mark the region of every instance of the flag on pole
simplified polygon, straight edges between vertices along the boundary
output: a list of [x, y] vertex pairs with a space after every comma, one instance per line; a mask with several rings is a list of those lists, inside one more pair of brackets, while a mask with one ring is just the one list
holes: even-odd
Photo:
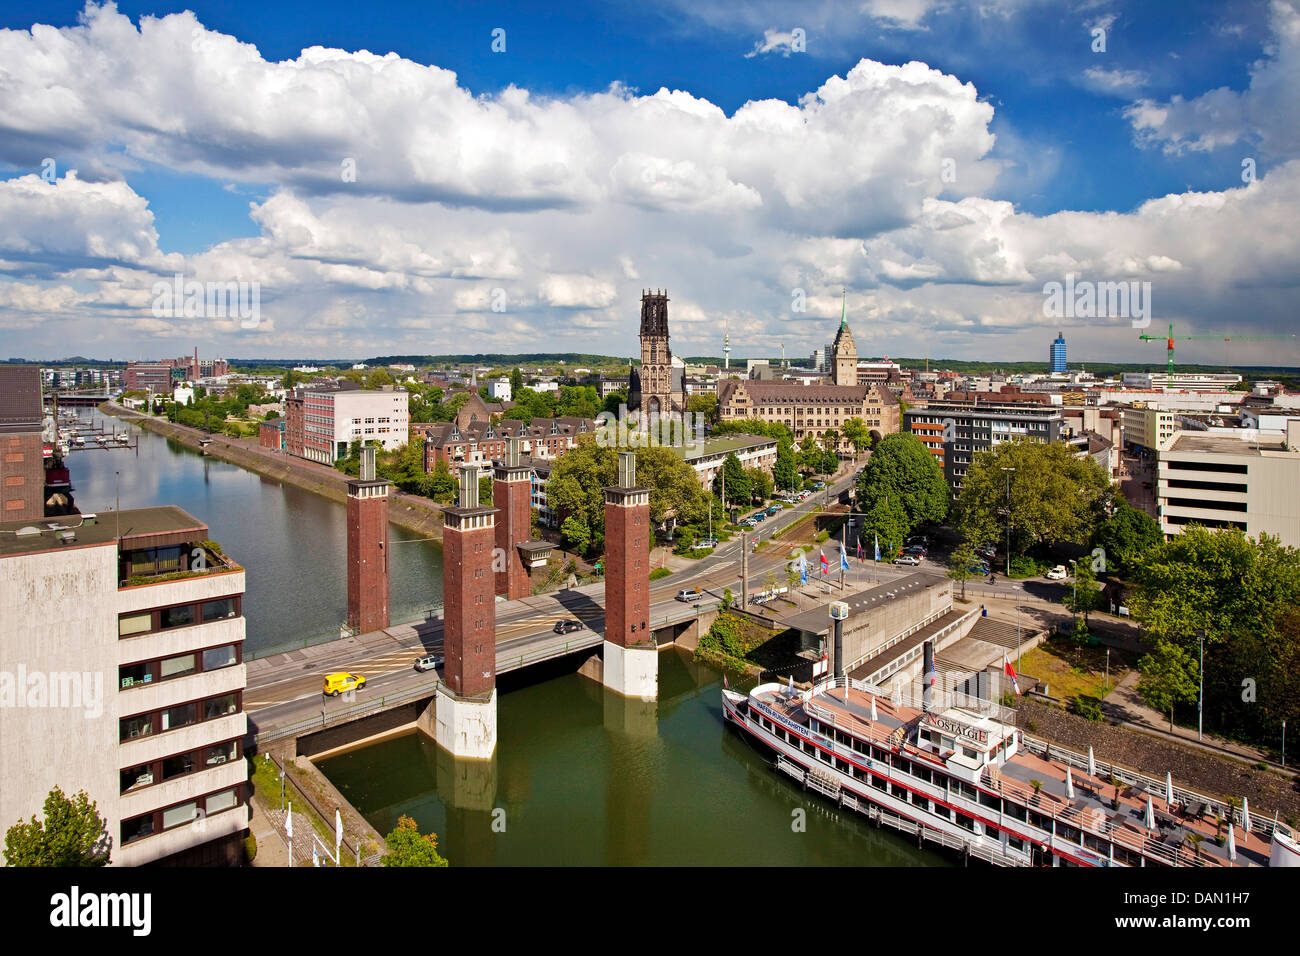
[[881, 559], [878, 539], [878, 535], [874, 536], [874, 560], [878, 563]]
[[1011, 678], [1016, 695], [1020, 697], [1021, 693], [1018, 683], [1017, 674], [1004, 653], [1004, 673]]
[[857, 544], [857, 556], [865, 562], [865, 551], [862, 544], [860, 538]]
[[823, 576], [829, 573], [829, 563], [823, 549], [819, 552], [820, 556], [820, 562]]
[[340, 811], [336, 808], [335, 832], [336, 840], [336, 857], [338, 856], [339, 850], [343, 837], [343, 828]]
[[840, 570], [847, 572], [849, 569], [849, 564], [846, 551], [841, 550], [840, 559]]
[[805, 557], [801, 552], [799, 559], [799, 563], [798, 565], [801, 585], [806, 585], [808, 582], [808, 565]]
[[287, 837], [291, 840], [293, 836], [292, 813], [291, 801], [288, 807], [288, 811], [285, 822]]
[[314, 867], [320, 867], [320, 862], [319, 857], [317, 849], [315, 845], [313, 845], [312, 855]]

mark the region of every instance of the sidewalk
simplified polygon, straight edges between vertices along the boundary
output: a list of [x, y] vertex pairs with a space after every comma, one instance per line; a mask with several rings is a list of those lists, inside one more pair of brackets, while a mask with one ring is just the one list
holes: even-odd
[[256, 856], [250, 866], [257, 867], [288, 867], [288, 851], [287, 846], [276, 823], [270, 819], [262, 808], [257, 798], [253, 798], [250, 802], [250, 830], [255, 838], [257, 846]]
[[1235, 758], [1252, 763], [1263, 763], [1279, 773], [1284, 773], [1294, 778], [1297, 774], [1293, 767], [1282, 768], [1267, 752], [1252, 746], [1206, 734], [1198, 742], [1195, 730], [1175, 724], [1171, 733], [1167, 715], [1161, 715], [1146, 705], [1136, 690], [1140, 675], [1133, 669], [1101, 703], [1101, 710], [1105, 716], [1142, 732], [1167, 739], [1188, 747]]

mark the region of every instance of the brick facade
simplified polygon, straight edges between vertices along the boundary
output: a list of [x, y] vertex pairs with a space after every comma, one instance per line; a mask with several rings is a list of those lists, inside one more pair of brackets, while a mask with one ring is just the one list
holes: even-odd
[[532, 592], [528, 572], [516, 544], [529, 539], [531, 528], [531, 470], [527, 467], [500, 466], [495, 469], [493, 484], [493, 504], [499, 511], [495, 523], [495, 544], [503, 553], [505, 569], [495, 572], [495, 592], [511, 600], [528, 596]]
[[649, 639], [648, 623], [649, 609], [649, 506], [648, 489], [613, 487], [605, 489], [605, 534], [606, 640], [624, 647], [635, 646]]
[[363, 634], [389, 627], [388, 518], [388, 482], [381, 480], [353, 480], [348, 482], [347, 515], [347, 560], [348, 624], [355, 632]]
[[478, 507], [449, 507], [444, 510], [443, 548], [444, 554], [444, 677], [447, 687], [458, 697], [487, 696], [495, 688], [495, 589], [492, 570], [495, 509]]

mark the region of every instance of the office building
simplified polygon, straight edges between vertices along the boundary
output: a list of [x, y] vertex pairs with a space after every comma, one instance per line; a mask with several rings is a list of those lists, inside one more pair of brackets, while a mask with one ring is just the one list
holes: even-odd
[[1058, 331], [1058, 336], [1051, 344], [1050, 348], [1049, 363], [1050, 372], [1054, 374], [1062, 374], [1067, 372], [1066, 351], [1066, 343], [1062, 332]]
[[1060, 440], [1063, 426], [1062, 412], [1059, 407], [1017, 403], [976, 402], [968, 403], [935, 402], [924, 408], [909, 409], [904, 416], [904, 429], [919, 436], [934, 454], [936, 440], [941, 447], [944, 473], [954, 496], [960, 493], [961, 483], [977, 453], [1000, 443], [1022, 438], [1051, 443]]

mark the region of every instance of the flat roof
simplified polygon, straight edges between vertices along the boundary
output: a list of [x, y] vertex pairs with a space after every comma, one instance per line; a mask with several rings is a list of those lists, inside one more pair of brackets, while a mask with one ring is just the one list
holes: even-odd
[[1190, 434], [1185, 433], [1176, 437], [1167, 450], [1173, 452], [1256, 456], [1262, 451], [1278, 452], [1287, 451], [1285, 440], [1276, 435], [1260, 436], [1258, 441], [1235, 436]]
[[740, 433], [734, 433], [712, 438], [706, 438], [699, 453], [688, 456], [685, 455], [685, 446], [677, 446], [688, 460], [694, 460], [768, 444], [776, 445], [777, 439]]
[[[94, 524], [86, 523], [84, 515], [78, 514], [24, 521], [0, 522], [0, 557], [54, 550], [66, 547], [111, 544], [117, 539], [119, 526], [123, 544], [127, 549], [159, 546], [208, 539], [208, 526], [179, 507], [163, 506], [101, 513], [94, 516]], [[57, 535], [66, 530], [74, 531], [75, 538], [65, 544]], [[21, 535], [16, 532], [29, 528], [38, 529], [38, 534]]]
[[[782, 620], [785, 625], [808, 633], [821, 634], [829, 631], [832, 622], [829, 616], [829, 604], [841, 600], [848, 605], [850, 618], [907, 594], [914, 593], [927, 587], [943, 584], [948, 579], [926, 572], [915, 572], [905, 577], [854, 593], [844, 599], [839, 596], [842, 592], [832, 592], [825, 604]], [[809, 571], [810, 582], [814, 577], [814, 563], [810, 562]], [[832, 564], [832, 574], [825, 576], [828, 580], [833, 578], [837, 568]]]

